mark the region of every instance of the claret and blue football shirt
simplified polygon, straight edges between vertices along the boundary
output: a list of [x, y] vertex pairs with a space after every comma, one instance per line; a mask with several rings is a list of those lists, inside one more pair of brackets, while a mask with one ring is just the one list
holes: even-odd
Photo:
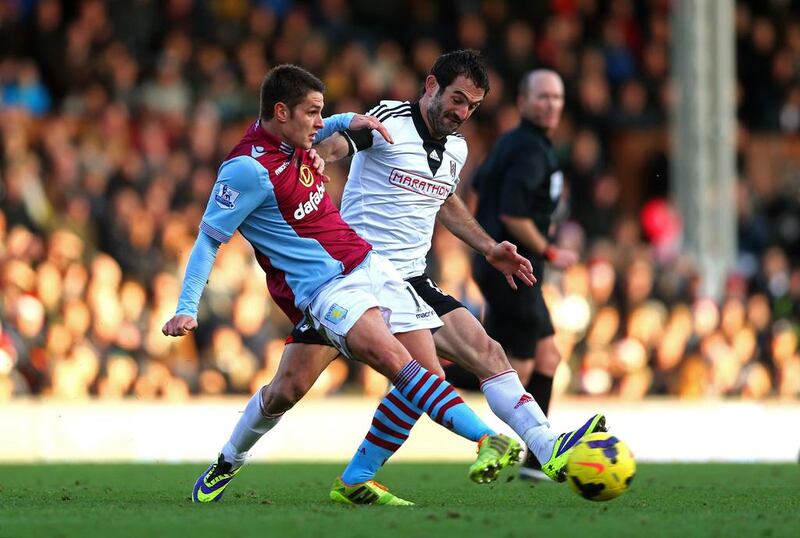
[[254, 247], [257, 260], [267, 274], [267, 283], [273, 297], [285, 302], [293, 301], [294, 305], [278, 304], [285, 311], [304, 310], [319, 288], [336, 277], [350, 272], [360, 264], [371, 250], [371, 246], [346, 224], [326, 192], [321, 178], [314, 170], [306, 150], [293, 148], [265, 130], [256, 122], [227, 157], [221, 166], [200, 226], [201, 231], [220, 242], [227, 242], [237, 229]]

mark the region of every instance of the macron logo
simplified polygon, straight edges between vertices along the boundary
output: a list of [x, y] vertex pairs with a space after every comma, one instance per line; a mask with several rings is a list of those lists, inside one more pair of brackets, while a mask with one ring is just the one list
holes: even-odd
[[289, 165], [291, 161], [292, 160], [288, 160], [285, 162], [279, 167], [275, 170], [275, 174], [276, 176], [281, 174]]
[[517, 409], [526, 404], [534, 401], [533, 397], [528, 393], [524, 393], [521, 397], [517, 403], [515, 404], [514, 409]]
[[262, 157], [266, 152], [263, 146], [257, 146], [253, 145], [251, 149], [251, 157], [255, 159]]
[[301, 220], [307, 215], [317, 210], [325, 192], [324, 184], [319, 183], [314, 191], [309, 194], [308, 200], [299, 204], [294, 212], [294, 217], [297, 221]]

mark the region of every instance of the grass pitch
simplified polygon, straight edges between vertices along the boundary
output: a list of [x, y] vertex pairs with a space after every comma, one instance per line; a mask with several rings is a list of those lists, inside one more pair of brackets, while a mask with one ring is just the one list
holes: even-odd
[[533, 484], [514, 479], [515, 473], [507, 470], [495, 485], [476, 486], [467, 480], [467, 464], [397, 464], [388, 465], [378, 477], [398, 494], [419, 504], [412, 508], [348, 507], [327, 502], [330, 484], [343, 465], [301, 464], [250, 465], [238, 475], [219, 504], [195, 505], [190, 502], [191, 487], [205, 465], [0, 465], [0, 538], [43, 537], [133, 537], [174, 536], [183, 538], [256, 536], [285, 538], [298, 536], [315, 538], [458, 537], [648, 536], [800, 537], [800, 465], [639, 465], [632, 489], [620, 498], [606, 503], [593, 503], [576, 496], [564, 484]]

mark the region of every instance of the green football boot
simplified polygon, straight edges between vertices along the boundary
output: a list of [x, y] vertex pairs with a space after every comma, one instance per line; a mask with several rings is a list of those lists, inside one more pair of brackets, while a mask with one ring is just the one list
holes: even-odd
[[519, 461], [522, 447], [517, 441], [503, 434], [484, 435], [478, 443], [478, 456], [475, 462], [469, 467], [469, 478], [476, 483], [484, 483], [491, 482], [497, 479], [499, 473], [502, 469]]
[[374, 480], [370, 480], [363, 483], [357, 484], [351, 486], [344, 483], [339, 476], [334, 481], [329, 497], [333, 502], [351, 505], [369, 505], [392, 506], [414, 506], [414, 503], [398, 497], [389, 492], [386, 487]]

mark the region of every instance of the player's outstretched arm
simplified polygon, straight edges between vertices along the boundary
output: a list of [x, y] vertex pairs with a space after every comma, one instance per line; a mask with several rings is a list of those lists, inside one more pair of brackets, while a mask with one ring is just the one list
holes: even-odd
[[351, 121], [349, 127], [350, 130], [357, 130], [368, 129], [377, 131], [388, 143], [393, 144], [394, 140], [388, 130], [383, 123], [374, 116], [356, 114]]
[[516, 277], [528, 286], [532, 286], [537, 281], [533, 274], [531, 262], [526, 258], [518, 254], [516, 245], [507, 241], [504, 241], [495, 245], [485, 256], [486, 260], [494, 267], [505, 275], [507, 281], [512, 289], [518, 289], [513, 277]]
[[517, 247], [511, 243], [507, 242], [497, 243], [472, 216], [464, 203], [456, 194], [449, 196], [441, 208], [437, 216], [440, 221], [446, 228], [472, 248], [484, 255], [489, 263], [504, 274], [509, 285], [513, 289], [518, 289], [514, 277], [530, 287], [536, 282], [530, 261], [517, 253]]
[[198, 305], [204, 288], [212, 269], [220, 243], [201, 230], [189, 258], [176, 313], [162, 328], [162, 333], [168, 336], [179, 337], [187, 334], [197, 328], [197, 321], [196, 321]]
[[[190, 255], [175, 316], [164, 325], [161, 332], [170, 336], [183, 336], [196, 326], [197, 312], [200, 298], [210, 275], [220, 244], [228, 241], [249, 215], [261, 205], [270, 189], [268, 171], [249, 156], [240, 156], [225, 161], [221, 166], [200, 225], [200, 230]], [[187, 316], [193, 320], [188, 322]]]
[[[351, 141], [338, 132], [327, 136], [318, 135], [317, 142], [314, 147], [321, 158], [327, 162], [336, 161], [354, 153], [358, 148], [353, 147]], [[354, 114], [346, 128], [351, 131], [359, 131], [367, 129], [377, 131], [388, 143], [393, 144], [393, 138], [383, 123], [373, 116]], [[328, 123], [324, 129], [328, 129]], [[334, 118], [339, 115], [330, 117]]]

